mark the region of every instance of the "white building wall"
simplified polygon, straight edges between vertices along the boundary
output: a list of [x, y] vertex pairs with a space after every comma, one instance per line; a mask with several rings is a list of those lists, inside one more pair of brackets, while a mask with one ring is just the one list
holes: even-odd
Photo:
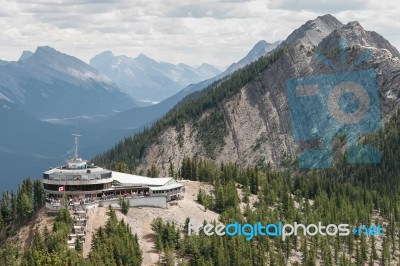
[[[166, 208], [166, 202], [167, 200], [165, 196], [154, 196], [150, 197], [138, 197], [128, 198], [131, 207], [147, 206], [152, 207]], [[82, 206], [86, 209], [89, 209], [96, 206], [108, 207], [110, 204], [113, 208], [114, 207], [120, 208], [118, 199], [112, 199], [114, 200], [94, 201], [96, 202], [87, 203]], [[54, 205], [47, 202], [46, 201], [45, 207], [46, 205], [46, 208], [54, 211], [58, 211], [61, 207], [60, 205]], [[72, 205], [68, 207], [72, 208]]]

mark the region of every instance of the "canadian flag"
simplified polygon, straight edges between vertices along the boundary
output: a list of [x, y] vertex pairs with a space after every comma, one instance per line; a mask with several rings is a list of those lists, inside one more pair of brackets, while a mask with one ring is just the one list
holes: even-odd
[[64, 191], [64, 186], [60, 186], [58, 189], [58, 191]]

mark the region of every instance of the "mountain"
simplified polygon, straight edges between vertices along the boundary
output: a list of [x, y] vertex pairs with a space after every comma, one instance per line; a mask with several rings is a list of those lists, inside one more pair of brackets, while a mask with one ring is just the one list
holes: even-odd
[[[149, 129], [142, 133], [126, 139], [107, 152], [95, 159], [100, 163], [108, 164], [125, 160], [132, 170], [145, 170], [154, 164], [164, 175], [169, 161], [177, 167], [184, 157], [196, 157], [235, 162], [244, 165], [258, 164], [263, 167], [270, 165], [280, 167], [286, 163], [295, 161], [300, 152], [317, 143], [300, 143], [293, 139], [286, 87], [286, 81], [295, 78], [321, 76], [320, 84], [329, 84], [329, 77], [325, 74], [331, 74], [340, 71], [364, 70], [373, 69], [376, 73], [378, 92], [383, 121], [387, 122], [399, 106], [398, 74], [400, 70], [400, 61], [398, 51], [387, 41], [377, 33], [364, 30], [358, 22], [351, 22], [344, 25], [329, 14], [309, 21], [296, 30], [271, 54], [234, 73], [227, 78], [210, 86], [195, 97], [180, 105]], [[347, 58], [343, 59], [339, 52], [338, 46], [341, 39], [347, 39]], [[321, 54], [326, 55], [333, 64], [340, 66], [341, 62], [346, 63], [338, 70], [319, 60]], [[372, 51], [371, 57], [366, 59], [362, 64], [352, 65], [368, 51]]]
[[260, 40], [250, 51], [247, 55], [238, 62], [236, 63], [231, 64], [226, 71], [226, 72], [231, 73], [255, 61], [259, 58], [266, 55], [269, 52], [276, 48], [281, 42], [277, 41], [273, 43], [269, 43], [264, 40]]
[[90, 65], [103, 73], [128, 94], [134, 98], [146, 102], [159, 102], [178, 92], [186, 86], [212, 77], [220, 73], [220, 71], [211, 65], [203, 64], [198, 67], [191, 67], [185, 64], [174, 64], [163, 62], [158, 62], [150, 58], [143, 54], [138, 55], [135, 59], [127, 56], [114, 56], [110, 50], [97, 55], [90, 60]]
[[0, 95], [5, 99], [16, 104], [24, 110], [40, 119], [59, 119], [84, 116], [89, 117], [106, 117], [112, 115], [116, 111], [122, 111], [132, 107], [137, 106], [135, 100], [125, 94], [109, 79], [82, 61], [74, 57], [61, 53], [50, 47], [38, 47], [35, 53], [24, 52], [18, 62], [8, 62], [0, 65]]
[[[121, 91], [112, 81], [85, 63], [71, 56], [61, 53], [50, 47], [39, 47], [34, 53], [24, 50], [18, 62], [9, 62], [3, 61], [0, 65], [0, 119], [1, 123], [0, 140], [0, 165], [1, 171], [0, 176], [4, 181], [1, 189], [14, 189], [21, 179], [32, 173], [36, 173], [34, 177], [52, 165], [56, 165], [68, 158], [72, 145], [71, 133], [75, 132], [75, 121], [79, 121], [78, 126], [81, 133], [90, 141], [86, 141], [89, 146], [87, 156], [93, 156], [96, 152], [100, 152], [104, 146], [96, 142], [96, 134], [87, 132], [85, 128], [92, 122], [106, 119], [117, 112], [136, 106], [135, 100]], [[104, 145], [110, 145], [115, 142], [104, 141]]]
[[27, 50], [23, 51], [18, 61], [22, 61], [29, 58], [30, 57], [34, 54], [33, 52], [29, 51], [25, 51]]
[[329, 14], [317, 17], [316, 19], [307, 21], [306, 23], [297, 29], [292, 32], [283, 43], [283, 45], [291, 45], [299, 43], [308, 47], [314, 47], [318, 45], [321, 41], [333, 31], [342, 27], [344, 25], [333, 16]]
[[[218, 81], [230, 75], [237, 70], [267, 54], [277, 46], [279, 42], [276, 42], [271, 44], [265, 41], [260, 41], [252, 48], [248, 54], [237, 63], [233, 63], [227, 70], [211, 78], [198, 83], [189, 85], [174, 95], [157, 104], [149, 106], [132, 108], [120, 113], [104, 122], [95, 125], [92, 131], [98, 132], [106, 128], [105, 124], [113, 129], [113, 132], [119, 132], [123, 135], [132, 134], [132, 130], [135, 132], [139, 132], [145, 126], [151, 126], [155, 121], [163, 116], [176, 105], [188, 96], [195, 97], [193, 93], [198, 92]], [[196, 68], [201, 71], [209, 70], [211, 66], [204, 64]]]

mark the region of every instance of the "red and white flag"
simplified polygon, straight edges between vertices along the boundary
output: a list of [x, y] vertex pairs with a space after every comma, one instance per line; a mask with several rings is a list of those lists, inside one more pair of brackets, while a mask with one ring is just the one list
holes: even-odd
[[64, 191], [64, 186], [60, 186], [58, 189], [58, 191]]

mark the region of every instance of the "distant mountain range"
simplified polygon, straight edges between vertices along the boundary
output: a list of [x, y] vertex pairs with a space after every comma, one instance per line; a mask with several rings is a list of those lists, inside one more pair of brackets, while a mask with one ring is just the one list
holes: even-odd
[[94, 56], [90, 61], [90, 65], [107, 76], [126, 93], [137, 100], [152, 103], [161, 101], [173, 95], [181, 90], [186, 86], [190, 84], [199, 82], [217, 75], [222, 71], [208, 64], [203, 64], [197, 67], [192, 67], [185, 64], [174, 64], [163, 62], [158, 62], [142, 54], [134, 58], [126, 56], [114, 56], [110, 50]]
[[61, 53], [50, 47], [39, 47], [34, 53], [28, 52], [24, 52], [18, 62], [6, 62], [0, 65], [0, 98], [10, 103], [14, 103], [20, 108], [40, 119], [60, 119], [64, 118], [85, 116], [90, 117], [105, 117], [112, 116], [117, 111], [123, 111], [132, 107], [138, 106], [137, 102], [132, 98], [123, 92], [107, 77], [77, 58]]

